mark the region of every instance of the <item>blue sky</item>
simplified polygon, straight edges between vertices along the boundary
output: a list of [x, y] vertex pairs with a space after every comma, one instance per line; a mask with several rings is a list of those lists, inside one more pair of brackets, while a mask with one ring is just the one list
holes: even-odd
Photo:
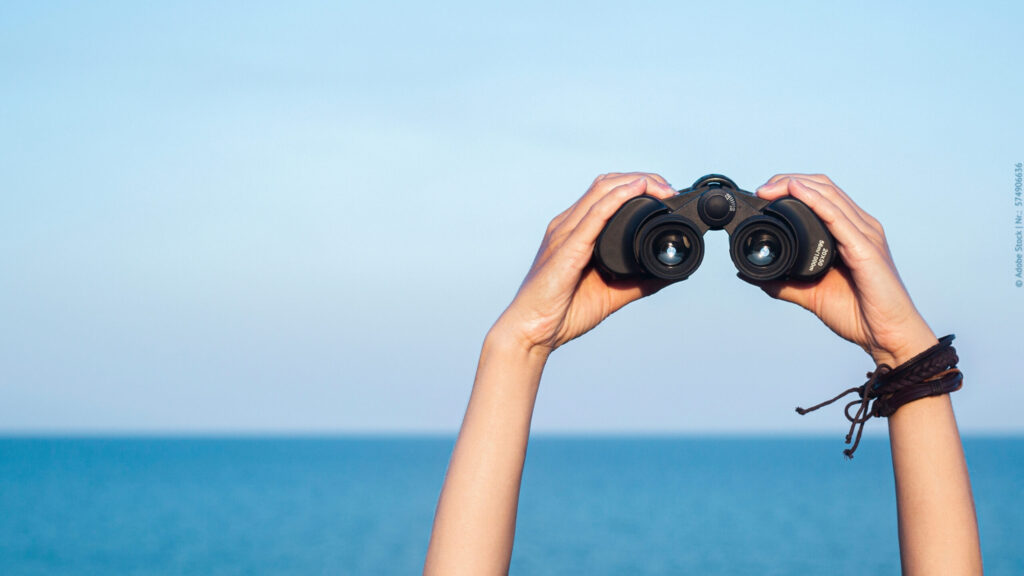
[[[460, 424], [483, 335], [519, 287], [548, 219], [574, 201], [598, 172], [654, 170], [682, 188], [704, 173], [721, 171], [749, 190], [779, 171], [825, 172], [883, 223], [906, 285], [937, 334], [956, 332], [967, 384], [954, 398], [962, 428], [978, 432], [1022, 432], [1017, 406], [1024, 405], [1024, 290], [1013, 287], [1013, 165], [1023, 160], [1021, 4], [854, 3], [521, 3], [503, 8], [470, 3], [6, 3], [0, 16], [0, 431], [24, 432], [451, 432]], [[625, 310], [552, 356], [538, 400], [535, 430], [580, 432], [843, 432], [845, 421], [835, 409], [800, 418], [791, 410], [862, 382], [871, 360], [800, 309], [768, 298], [735, 278], [724, 234], [708, 234], [705, 261], [695, 276]]]

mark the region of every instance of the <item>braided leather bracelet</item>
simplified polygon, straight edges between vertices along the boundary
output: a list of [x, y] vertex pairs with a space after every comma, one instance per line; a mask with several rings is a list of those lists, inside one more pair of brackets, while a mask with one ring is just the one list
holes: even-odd
[[[865, 423], [872, 417], [889, 417], [905, 404], [922, 398], [950, 393], [962, 388], [962, 374], [956, 367], [959, 358], [951, 344], [956, 335], [950, 334], [939, 339], [939, 343], [917, 355], [894, 369], [885, 364], [880, 364], [875, 371], [867, 373], [868, 381], [863, 385], [851, 388], [831, 399], [806, 409], [797, 407], [796, 411], [802, 415], [830, 404], [851, 393], [857, 393], [860, 399], [847, 403], [845, 410], [846, 418], [852, 423], [845, 440], [849, 445], [856, 429], [856, 436], [852, 446], [843, 452], [850, 459], [859, 444]], [[858, 406], [856, 413], [851, 416], [850, 409], [854, 406]]]

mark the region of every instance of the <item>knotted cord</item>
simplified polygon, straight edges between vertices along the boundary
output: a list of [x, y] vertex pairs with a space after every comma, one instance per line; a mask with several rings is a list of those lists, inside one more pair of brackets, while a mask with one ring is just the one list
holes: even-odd
[[[959, 358], [951, 344], [955, 336], [950, 334], [940, 339], [938, 344], [921, 353], [894, 369], [883, 363], [878, 366], [875, 371], [866, 373], [868, 379], [863, 385], [850, 388], [830, 399], [808, 408], [797, 407], [796, 412], [803, 415], [831, 404], [850, 394], [857, 394], [859, 398], [848, 403], [843, 413], [851, 423], [850, 429], [845, 438], [846, 445], [853, 441], [852, 446], [844, 450], [845, 457], [851, 458], [859, 445], [865, 424], [871, 417], [888, 417], [905, 404], [924, 397], [946, 394], [962, 388], [962, 374], [956, 367]], [[859, 406], [852, 416], [849, 409]]]

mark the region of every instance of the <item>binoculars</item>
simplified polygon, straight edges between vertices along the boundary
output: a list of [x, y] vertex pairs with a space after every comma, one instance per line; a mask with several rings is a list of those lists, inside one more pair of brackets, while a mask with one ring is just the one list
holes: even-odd
[[770, 202], [738, 188], [732, 180], [720, 174], [710, 174], [699, 179], [690, 187], [667, 199], [659, 199], [645, 194], [628, 200], [607, 222], [595, 245], [593, 260], [598, 270], [608, 279], [655, 277], [672, 282], [687, 279], [701, 264], [704, 252], [703, 236], [707, 231], [724, 229], [730, 235], [730, 255], [740, 275], [755, 282], [783, 279], [813, 282], [825, 274], [832, 265], [836, 253], [834, 240], [825, 225], [806, 204], [795, 198], [787, 196]]

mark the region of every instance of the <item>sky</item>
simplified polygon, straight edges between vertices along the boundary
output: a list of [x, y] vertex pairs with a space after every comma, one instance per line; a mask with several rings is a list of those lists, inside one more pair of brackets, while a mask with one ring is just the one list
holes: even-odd
[[[970, 433], [1024, 433], [1024, 289], [1015, 285], [1014, 165], [1024, 160], [1022, 3], [879, 2], [714, 2], [566, 3], [248, 2], [11, 2], [0, 4], [0, 433], [288, 433], [453, 433], [461, 423], [483, 337], [520, 286], [549, 220], [576, 200], [600, 172], [641, 170], [659, 173], [680, 189], [707, 172], [725, 173], [749, 191], [780, 171], [826, 173], [883, 224], [904, 283], [936, 334], [955, 333], [966, 385], [953, 398], [961, 428]], [[630, 305], [552, 356], [543, 376], [533, 430], [551, 433], [845, 433], [848, 425], [836, 406], [800, 418], [793, 411], [861, 383], [874, 364], [858, 347], [837, 338], [812, 315], [736, 279], [724, 232], [707, 234], [704, 263], [690, 279]]]

